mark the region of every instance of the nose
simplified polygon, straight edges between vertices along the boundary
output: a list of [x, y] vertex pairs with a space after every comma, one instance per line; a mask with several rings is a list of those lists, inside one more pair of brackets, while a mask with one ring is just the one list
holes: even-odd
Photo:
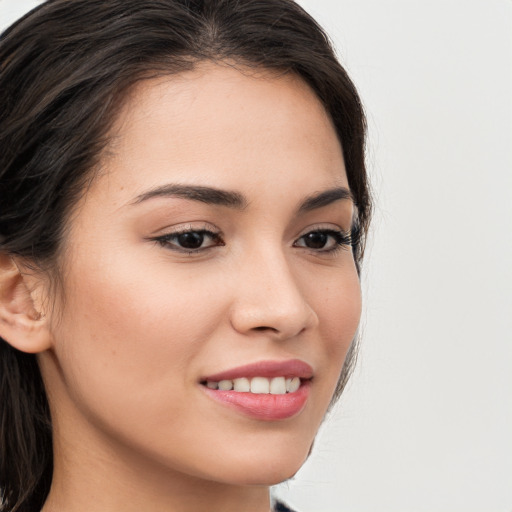
[[246, 335], [258, 332], [267, 332], [274, 338], [281, 340], [292, 338], [304, 331], [315, 327], [318, 323], [318, 316], [309, 303], [305, 294], [286, 259], [284, 254], [277, 254], [275, 250], [272, 254], [253, 254], [251, 258], [242, 265], [240, 272], [236, 277], [237, 281], [235, 297], [231, 311], [231, 324], [235, 330]]

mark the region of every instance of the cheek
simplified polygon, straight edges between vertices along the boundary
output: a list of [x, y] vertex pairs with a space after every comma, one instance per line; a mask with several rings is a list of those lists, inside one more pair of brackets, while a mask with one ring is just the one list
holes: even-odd
[[[204, 293], [198, 293], [185, 272], [164, 272], [156, 267], [142, 267], [130, 258], [117, 257], [115, 265], [91, 260], [77, 264], [67, 285], [67, 300], [55, 338], [55, 349], [68, 389], [81, 404], [93, 397], [112, 410], [144, 404], [149, 409], [162, 409], [162, 403], [169, 404], [171, 389], [179, 389], [195, 379], [192, 373], [194, 356], [216, 326], [221, 314], [214, 308], [219, 307], [212, 299], [206, 283]], [[173, 405], [180, 407], [180, 400]]]
[[354, 267], [353, 271], [343, 271], [334, 279], [325, 286], [311, 291], [310, 296], [314, 302], [319, 321], [320, 337], [322, 345], [322, 359], [324, 363], [321, 372], [325, 376], [322, 380], [323, 404], [328, 404], [332, 398], [342, 370], [348, 350], [356, 335], [360, 319], [362, 306], [360, 282]]
[[343, 358], [356, 333], [359, 324], [361, 313], [361, 295], [358, 280], [350, 289], [345, 289], [342, 293], [338, 290], [333, 294], [334, 296], [331, 301], [327, 301], [322, 315], [324, 338], [329, 341], [327, 348], [329, 355], [338, 358], [340, 354], [343, 354]]
[[331, 356], [345, 352], [355, 335], [360, 320], [362, 305], [360, 282], [354, 266], [354, 268], [343, 269], [323, 287], [312, 287], [309, 293], [319, 320], [319, 326], [322, 333], [322, 337], [326, 342], [326, 349]]

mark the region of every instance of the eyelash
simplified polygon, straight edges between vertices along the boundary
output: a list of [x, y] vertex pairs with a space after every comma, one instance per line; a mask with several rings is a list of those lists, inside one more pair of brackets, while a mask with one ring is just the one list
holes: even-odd
[[[192, 255], [200, 253], [213, 247], [224, 246], [221, 234], [212, 231], [208, 229], [187, 228], [182, 230], [177, 231], [150, 239], [164, 247], [177, 252]], [[350, 233], [340, 230], [317, 228], [309, 231], [301, 236], [294, 243], [294, 247], [301, 247], [315, 253], [335, 255], [341, 250], [345, 249], [353, 245], [353, 238]], [[315, 249], [304, 245], [297, 245], [298, 242], [311, 234], [323, 235], [330, 237], [334, 240], [334, 246], [328, 249], [320, 248]], [[201, 242], [201, 246], [205, 236], [212, 240], [213, 244], [206, 247], [200, 247], [193, 249], [181, 247], [176, 244], [177, 238], [184, 235], [199, 235], [202, 237]]]
[[[329, 255], [337, 255], [339, 251], [352, 246], [352, 239], [351, 234], [346, 232], [343, 230], [339, 230], [320, 228], [309, 231], [297, 239], [297, 240], [294, 244], [295, 247], [302, 247], [314, 253], [321, 253]], [[334, 241], [334, 245], [328, 249], [320, 248], [317, 249], [301, 245], [297, 245], [298, 241], [302, 240], [307, 236], [313, 234], [331, 237]]]
[[[167, 248], [174, 251], [191, 255], [202, 252], [210, 248], [225, 245], [220, 234], [204, 228], [200, 229], [194, 228], [186, 228], [181, 230], [180, 230], [157, 237], [153, 238], [152, 240], [158, 243], [163, 247]], [[200, 247], [196, 249], [188, 249], [184, 247], [180, 247], [175, 243], [171, 243], [176, 241], [179, 236], [188, 235], [198, 235], [210, 238], [214, 243], [207, 247]]]

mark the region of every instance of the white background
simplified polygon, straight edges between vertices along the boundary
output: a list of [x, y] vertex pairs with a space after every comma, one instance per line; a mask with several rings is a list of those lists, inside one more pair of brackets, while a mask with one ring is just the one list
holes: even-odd
[[[292, 482], [280, 486], [278, 493], [303, 512], [512, 512], [512, 0], [301, 0], [301, 4], [316, 17], [332, 36], [341, 58], [359, 89], [368, 113], [370, 133], [368, 160], [377, 205], [373, 233], [363, 280], [366, 309], [363, 321], [363, 344], [359, 365], [349, 389], [319, 435], [313, 456]], [[16, 0], [0, 0], [0, 29], [37, 2]]]

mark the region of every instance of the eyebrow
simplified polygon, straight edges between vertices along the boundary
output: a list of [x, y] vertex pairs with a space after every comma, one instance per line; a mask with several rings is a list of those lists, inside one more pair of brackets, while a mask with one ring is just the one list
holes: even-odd
[[248, 203], [242, 194], [236, 192], [218, 189], [212, 187], [189, 185], [168, 184], [151, 190], [140, 195], [134, 200], [132, 204], [138, 204], [149, 199], [161, 197], [166, 198], [180, 198], [197, 201], [209, 204], [224, 206], [236, 209], [244, 209]]
[[[132, 204], [137, 204], [153, 198], [179, 198], [202, 202], [208, 204], [218, 205], [240, 210], [246, 208], [248, 204], [248, 200], [239, 192], [224, 190], [206, 186], [171, 184], [167, 184], [148, 191], [136, 197]], [[354, 202], [353, 196], [350, 190], [345, 187], [337, 187], [313, 194], [305, 199], [299, 207], [297, 212], [300, 214], [324, 207], [332, 203], [342, 200], [349, 200]]]
[[349, 200], [355, 203], [353, 195], [350, 190], [345, 187], [335, 187], [312, 195], [305, 199], [299, 208], [299, 213], [304, 213], [324, 207], [334, 202], [342, 200]]

